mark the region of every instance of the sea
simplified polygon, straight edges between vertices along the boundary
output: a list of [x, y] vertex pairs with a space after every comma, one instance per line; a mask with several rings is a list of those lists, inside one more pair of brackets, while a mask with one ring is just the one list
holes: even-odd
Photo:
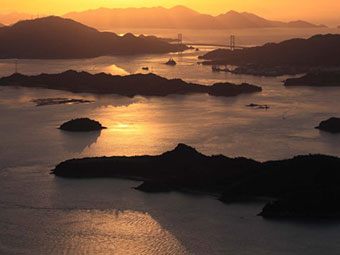
[[[321, 254], [336, 255], [340, 253], [340, 221], [321, 220], [267, 220], [257, 215], [268, 200], [264, 199], [249, 203], [224, 204], [214, 196], [173, 192], [158, 194], [147, 194], [134, 189], [140, 182], [116, 179], [79, 180], [57, 178], [49, 172], [61, 161], [73, 158], [122, 155], [157, 155], [174, 148], [179, 143], [184, 143], [207, 155], [222, 154], [231, 157], [245, 157], [263, 161], [291, 158], [297, 155], [316, 153], [340, 156], [340, 135], [328, 134], [315, 129], [319, 122], [334, 116], [340, 117], [340, 88], [285, 88], [282, 83], [289, 76], [273, 77], [259, 77], [218, 72], [212, 72], [211, 67], [200, 65], [197, 57], [217, 48], [207, 45], [181, 53], [128, 56], [106, 56], [92, 59], [50, 60], [0, 60], [0, 76], [11, 75], [16, 69], [23, 74], [58, 73], [68, 70], [85, 71], [92, 73], [104, 72], [119, 75], [151, 72], [170, 79], [175, 78], [206, 85], [211, 85], [218, 82], [249, 83], [263, 87], [263, 92], [235, 97], [215, 97], [203, 94], [181, 95], [172, 95], [165, 97], [146, 97], [138, 96], [131, 98], [115, 95], [74, 94], [69, 92], [34, 88], [12, 87], [0, 87], [0, 254], [53, 254], [175, 255], [188, 254], [211, 255], [277, 255], [317, 255]], [[240, 46], [252, 46], [299, 37], [306, 38], [315, 34], [338, 33], [337, 29], [183, 30], [137, 30], [119, 29], [114, 32], [121, 34], [128, 32], [174, 38], [181, 32], [185, 43], [228, 44], [230, 35], [236, 35], [236, 44]], [[57, 129], [62, 124], [72, 118], [87, 117], [100, 121], [107, 129], [86, 134], [71, 134]], [[88, 100], [92, 103], [36, 106], [33, 99], [63, 98]], [[268, 105], [269, 109], [259, 109], [247, 107], [251, 103]], [[176, 67], [163, 65], [171, 56], [177, 63]]]

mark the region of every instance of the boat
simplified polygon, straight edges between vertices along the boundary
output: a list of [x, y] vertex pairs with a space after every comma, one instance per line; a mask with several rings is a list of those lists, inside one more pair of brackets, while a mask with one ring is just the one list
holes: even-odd
[[149, 67], [142, 67], [142, 70], [148, 71], [149, 69]]
[[177, 64], [175, 60], [171, 57], [168, 61], [169, 62], [164, 63], [167, 65], [172, 65], [173, 66]]

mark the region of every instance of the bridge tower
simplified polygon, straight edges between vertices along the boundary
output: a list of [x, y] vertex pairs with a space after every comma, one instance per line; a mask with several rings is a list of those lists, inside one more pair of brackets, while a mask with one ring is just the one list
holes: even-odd
[[183, 44], [183, 36], [180, 32], [178, 35], [178, 44], [181, 45]]
[[230, 38], [230, 47], [231, 51], [234, 51], [235, 49], [235, 40], [236, 42], [235, 37], [236, 39], [235, 35], [231, 35]]

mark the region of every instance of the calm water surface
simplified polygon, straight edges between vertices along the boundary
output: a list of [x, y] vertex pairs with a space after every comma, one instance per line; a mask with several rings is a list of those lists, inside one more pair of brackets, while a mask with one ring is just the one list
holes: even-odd
[[[340, 89], [284, 88], [281, 81], [286, 77], [269, 78], [213, 73], [210, 68], [196, 64], [198, 55], [210, 48], [202, 48], [200, 53], [188, 52], [181, 55], [173, 54], [179, 65], [172, 67], [163, 65], [170, 55], [159, 55], [132, 57], [106, 57], [82, 60], [19, 60], [19, 71], [26, 74], [34, 74], [43, 72], [54, 73], [70, 69], [109, 73], [122, 75], [141, 72], [141, 66], [149, 66], [151, 71], [162, 76], [210, 85], [216, 82], [225, 81], [238, 83], [247, 82], [262, 86], [264, 92], [232, 98], [219, 98], [202, 95], [128, 98], [114, 95], [98, 96], [40, 89], [10, 88], [0, 87], [0, 130], [1, 134], [0, 153], [0, 254], [215, 254], [323, 254], [340, 254], [340, 225], [336, 222], [314, 222], [268, 221], [256, 216], [263, 206], [262, 202], [247, 204], [226, 205], [209, 196], [197, 196], [177, 193], [163, 194], [146, 194], [132, 189], [138, 182], [105, 179], [93, 180], [65, 180], [49, 175], [49, 170], [62, 160], [77, 157], [93, 156], [158, 154], [175, 147], [178, 142], [186, 143], [209, 155], [221, 153], [230, 156], [244, 156], [263, 161], [290, 157], [298, 154], [321, 153], [340, 156], [340, 136], [327, 134], [314, 129], [319, 122], [332, 116], [339, 116], [340, 102]], [[98, 120], [109, 129], [88, 134], [69, 134], [56, 129], [62, 123], [75, 117], [90, 117]], [[96, 102], [88, 104], [47, 106], [37, 107], [31, 101], [36, 98], [60, 97], [89, 99]], [[0, 76], [12, 74], [14, 66], [14, 60], [0, 61]], [[244, 106], [250, 103], [269, 104], [270, 110], [251, 109]]]

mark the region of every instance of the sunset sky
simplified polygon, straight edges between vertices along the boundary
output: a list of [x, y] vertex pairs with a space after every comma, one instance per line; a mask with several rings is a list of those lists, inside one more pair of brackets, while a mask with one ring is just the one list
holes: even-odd
[[15, 11], [35, 14], [39, 13], [46, 14], [61, 14], [72, 11], [77, 11], [102, 7], [114, 8], [137, 7], [150, 7], [157, 6], [172, 7], [176, 5], [184, 5], [201, 12], [212, 14], [219, 14], [231, 10], [252, 12], [270, 19], [290, 20], [295, 19], [303, 19], [315, 22], [324, 23], [333, 23], [340, 22], [339, 14], [340, 10], [340, 0], [286, 0], [282, 1], [272, 0], [215, 0], [211, 1], [201, 0], [48, 0], [0, 0], [0, 13], [6, 13]]

